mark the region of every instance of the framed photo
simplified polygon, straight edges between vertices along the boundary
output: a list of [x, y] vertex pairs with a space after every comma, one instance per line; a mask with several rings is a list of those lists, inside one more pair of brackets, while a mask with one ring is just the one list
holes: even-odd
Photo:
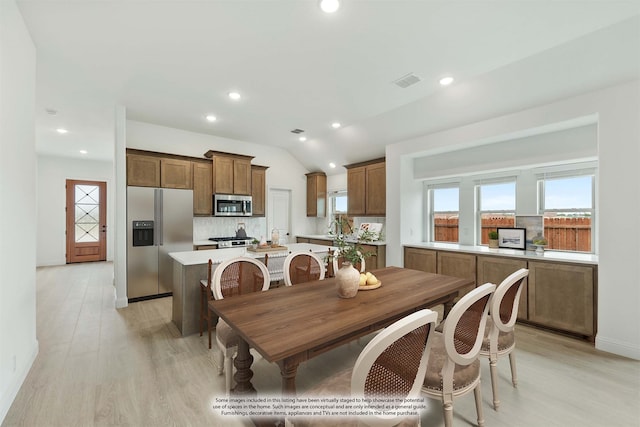
[[544, 235], [544, 220], [542, 215], [516, 215], [515, 220], [515, 228], [526, 228], [526, 243], [528, 248], [533, 248], [532, 244], [534, 237], [539, 237]]
[[497, 228], [498, 236], [498, 244], [499, 248], [505, 248], [518, 249], [525, 250], [526, 246], [526, 228]]

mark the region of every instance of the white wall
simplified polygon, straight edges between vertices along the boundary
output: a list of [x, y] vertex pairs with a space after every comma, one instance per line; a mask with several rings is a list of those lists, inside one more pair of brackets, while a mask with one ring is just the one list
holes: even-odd
[[[640, 230], [636, 225], [640, 216], [640, 82], [636, 81], [566, 99], [515, 113], [389, 145], [386, 150], [387, 176], [387, 265], [402, 265], [402, 244], [420, 241], [423, 219], [421, 211], [415, 211], [415, 199], [422, 199], [422, 185], [414, 177], [414, 158], [472, 146], [493, 141], [503, 141], [510, 135], [533, 134], [569, 123], [583, 123], [590, 117], [597, 117], [598, 135], [598, 186], [597, 214], [599, 266], [598, 283], [598, 332], [595, 346], [603, 350], [640, 359], [640, 325], [636, 314], [640, 305], [640, 250], [638, 245]], [[629, 224], [624, 238], [620, 238], [620, 229]]]
[[36, 60], [35, 48], [14, 0], [2, 0], [0, 4], [0, 208], [0, 423], [4, 419], [38, 352], [38, 345], [36, 337], [35, 307], [36, 213], [36, 188], [35, 119], [35, 82]]
[[113, 162], [39, 155], [37, 163], [37, 189], [38, 201], [37, 224], [37, 255], [36, 266], [61, 265], [66, 263], [66, 242], [65, 238], [66, 222], [65, 214], [66, 194], [65, 185], [67, 179], [102, 181], [107, 182], [107, 260], [112, 262], [114, 250], [114, 211]]

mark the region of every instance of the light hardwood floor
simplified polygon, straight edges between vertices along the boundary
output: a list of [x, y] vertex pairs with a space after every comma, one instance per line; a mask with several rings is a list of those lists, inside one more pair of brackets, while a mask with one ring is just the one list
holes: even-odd
[[[224, 376], [218, 376], [212, 352], [207, 349], [206, 336], [195, 335], [183, 338], [171, 321], [171, 298], [134, 303], [124, 309], [114, 310], [113, 269], [112, 263], [89, 263], [85, 264], [40, 268], [37, 272], [37, 337], [39, 341], [39, 355], [4, 421], [3, 426], [235, 426], [251, 425], [245, 420], [219, 416], [210, 409], [214, 398], [223, 395]], [[498, 365], [502, 406], [498, 412], [492, 410], [488, 362], [482, 362], [482, 388], [486, 426], [522, 427], [557, 426], [640, 426], [640, 362], [597, 351], [590, 344], [518, 325], [517, 336], [518, 389], [511, 388], [508, 358], [500, 359]], [[352, 364], [368, 340], [363, 339], [320, 356], [300, 366], [297, 377], [298, 391], [303, 392], [318, 379]], [[254, 385], [261, 392], [277, 394], [280, 384], [279, 369], [258, 357], [254, 364]], [[456, 426], [476, 425], [475, 405], [471, 394], [454, 400], [454, 422]], [[422, 426], [440, 426], [444, 424], [439, 402], [430, 400], [422, 418]]]

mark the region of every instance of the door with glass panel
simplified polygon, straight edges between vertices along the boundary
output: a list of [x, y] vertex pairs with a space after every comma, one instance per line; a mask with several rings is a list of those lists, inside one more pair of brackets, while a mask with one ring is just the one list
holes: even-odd
[[71, 180], [66, 180], [66, 263], [74, 263], [92, 261], [106, 261], [106, 182]]

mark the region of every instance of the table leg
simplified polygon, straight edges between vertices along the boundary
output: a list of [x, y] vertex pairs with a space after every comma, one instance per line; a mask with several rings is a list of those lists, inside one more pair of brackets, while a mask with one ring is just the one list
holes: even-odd
[[253, 377], [253, 371], [250, 369], [253, 361], [253, 357], [249, 350], [249, 345], [243, 339], [239, 338], [238, 341], [238, 346], [237, 355], [234, 361], [234, 365], [236, 368], [236, 372], [234, 376], [236, 386], [232, 389], [232, 393], [236, 395], [255, 395], [257, 393], [251, 382], [251, 378]]
[[444, 305], [443, 314], [443, 319], [446, 319], [453, 306], [454, 306], [455, 300], [458, 294], [456, 293], [450, 295], [449, 299], [442, 305]]
[[291, 359], [285, 359], [285, 360], [278, 362], [281, 371], [282, 383], [282, 396], [296, 396], [296, 389], [295, 378], [297, 373], [297, 369], [299, 365], [298, 361]]

